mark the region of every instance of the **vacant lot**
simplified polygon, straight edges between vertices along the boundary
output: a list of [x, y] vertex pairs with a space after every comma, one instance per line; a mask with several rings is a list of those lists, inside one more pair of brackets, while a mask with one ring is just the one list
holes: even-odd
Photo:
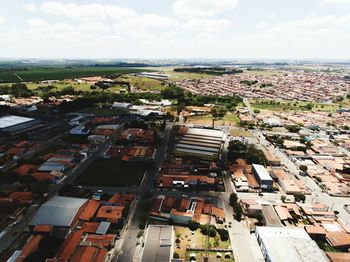
[[315, 102], [293, 101], [277, 101], [265, 99], [253, 99], [249, 101], [254, 109], [258, 109], [276, 111], [315, 111], [332, 112], [336, 111], [339, 107], [340, 106], [336, 103], [319, 103]]
[[117, 159], [97, 159], [79, 176], [76, 182], [78, 184], [93, 186], [121, 186], [119, 187], [128, 186], [139, 185], [141, 181], [146, 170], [145, 165], [140, 163], [124, 163]]
[[[207, 236], [203, 235], [198, 228], [193, 234], [187, 227], [175, 226], [175, 233], [176, 239], [180, 240], [180, 244], [175, 244], [174, 252], [178, 253], [181, 258], [186, 258], [185, 261], [189, 261], [190, 257], [189, 256], [193, 253], [197, 253], [197, 261], [203, 261], [203, 252], [197, 252], [187, 251], [187, 247], [198, 248], [207, 248], [207, 240], [208, 240]], [[227, 241], [221, 241], [219, 235], [214, 238], [210, 236], [209, 242], [211, 248], [229, 248], [231, 242]], [[209, 261], [234, 261], [231, 259], [216, 259], [216, 252], [211, 252], [210, 258], [214, 259]], [[224, 253], [222, 253], [222, 254], [224, 258]], [[232, 258], [232, 253], [231, 256]]]
[[0, 72], [0, 83], [15, 82], [33, 82], [47, 80], [58, 80], [83, 77], [100, 75], [121, 74], [142, 72], [149, 70], [142, 68], [128, 68], [106, 67], [29, 67], [27, 68], [18, 68], [2, 69]]

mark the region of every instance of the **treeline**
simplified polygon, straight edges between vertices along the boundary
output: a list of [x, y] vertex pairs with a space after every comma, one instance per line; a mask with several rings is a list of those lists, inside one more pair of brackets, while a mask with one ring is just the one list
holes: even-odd
[[186, 106], [192, 105], [193, 106], [202, 106], [206, 104], [211, 104], [220, 105], [225, 107], [230, 110], [234, 109], [238, 104], [242, 102], [242, 98], [236, 95], [228, 96], [202, 95], [193, 94], [187, 91], [185, 91], [181, 88], [175, 85], [171, 85], [163, 90], [161, 93], [161, 96], [166, 99], [177, 99], [178, 104]]
[[215, 75], [234, 74], [243, 73], [243, 70], [239, 69], [229, 69], [222, 67], [188, 67], [190, 68], [184, 67], [186, 68], [176, 68], [175, 67], [174, 72], [184, 72], [193, 73], [204, 74]]

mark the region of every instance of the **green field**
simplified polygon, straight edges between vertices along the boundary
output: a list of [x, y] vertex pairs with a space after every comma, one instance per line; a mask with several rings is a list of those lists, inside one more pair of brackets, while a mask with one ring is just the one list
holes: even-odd
[[138, 72], [148, 71], [148, 69], [142, 68], [129, 68], [107, 67], [30, 67], [26, 68], [19, 68], [1, 69], [0, 74], [0, 83], [23, 82], [34, 82], [46, 80], [58, 80], [91, 76], [117, 74], [137, 73]]
[[[339, 104], [337, 103], [321, 103], [315, 102], [293, 101], [277, 101], [265, 99], [254, 99], [250, 100], [250, 102], [251, 106], [255, 109], [263, 110], [278, 111], [315, 111], [330, 112], [334, 112], [339, 108]], [[308, 105], [312, 106], [311, 109]]]
[[141, 163], [125, 163], [117, 159], [97, 159], [77, 178], [76, 183], [78, 184], [92, 186], [133, 186], [139, 185], [141, 181], [146, 170], [145, 165]]

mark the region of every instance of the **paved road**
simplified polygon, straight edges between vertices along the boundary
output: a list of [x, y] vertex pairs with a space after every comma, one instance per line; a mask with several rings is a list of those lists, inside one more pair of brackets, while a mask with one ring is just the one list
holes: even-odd
[[[119, 262], [130, 262], [136, 260], [135, 252], [136, 244], [138, 241], [137, 235], [139, 231], [138, 225], [141, 223], [139, 219], [142, 212], [142, 206], [141, 208], [138, 202], [135, 205], [134, 214], [130, 218], [129, 225], [123, 237], [124, 239], [122, 249], [118, 255], [116, 260]], [[164, 134], [164, 138], [160, 142], [155, 160], [155, 164], [153, 169], [148, 171], [147, 175], [139, 188], [135, 189], [140, 195], [146, 192], [152, 192], [153, 190], [155, 179], [158, 174], [158, 171], [163, 161], [166, 151], [167, 144], [169, 139], [170, 133], [173, 126], [172, 124], [168, 124], [165, 129]]]
[[[0, 253], [7, 249], [19, 236], [23, 231], [27, 229], [27, 225], [35, 214], [38, 209], [41, 206], [37, 204], [34, 204], [27, 209], [25, 217], [20, 218], [15, 226], [9, 225], [3, 232], [0, 238]], [[107, 140], [96, 148], [95, 152], [90, 156], [83, 162], [70, 172], [67, 175], [66, 179], [60, 184], [56, 184], [51, 186], [48, 193], [48, 199], [56, 195], [61, 188], [66, 184], [74, 181], [79, 174], [80, 174], [104, 151], [106, 146], [110, 143], [110, 140]], [[43, 146], [46, 148], [55, 142], [58, 138], [63, 135], [60, 135], [49, 141]]]
[[[345, 197], [337, 197], [331, 196], [323, 192], [321, 188], [316, 184], [312, 178], [308, 177], [304, 177], [299, 175], [299, 168], [289, 159], [287, 155], [278, 148], [275, 147], [266, 140], [261, 130], [257, 129], [251, 132], [258, 140], [260, 144], [266, 147], [271, 153], [275, 155], [280, 159], [282, 164], [292, 173], [296, 175], [299, 179], [304, 181], [306, 185], [311, 192], [311, 195], [306, 196], [306, 202], [312, 203], [318, 201], [327, 204], [331, 209], [339, 212], [338, 217], [343, 220], [346, 225], [350, 227], [350, 215], [344, 208], [344, 204], [350, 204], [349, 198]], [[251, 114], [254, 114], [248, 100], [244, 99], [243, 101], [248, 108]], [[349, 154], [349, 152], [342, 150], [345, 153]], [[326, 139], [325, 134], [322, 139]]]

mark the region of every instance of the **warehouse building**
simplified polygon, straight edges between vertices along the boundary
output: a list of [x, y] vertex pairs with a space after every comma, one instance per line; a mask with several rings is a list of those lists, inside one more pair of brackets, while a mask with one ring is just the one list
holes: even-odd
[[52, 225], [53, 229], [53, 233], [57, 236], [61, 237], [65, 237], [75, 225], [78, 221], [79, 215], [84, 209], [89, 200], [85, 199], [69, 197], [64, 197], [56, 196], [51, 199], [42, 205], [33, 218], [29, 224], [29, 227], [33, 230], [36, 225]]
[[328, 261], [325, 255], [319, 247], [316, 242], [312, 240], [305, 230], [301, 228], [273, 227], [263, 227], [257, 226], [255, 233], [263, 255], [266, 261], [271, 262], [324, 262]]
[[270, 190], [274, 189], [273, 188], [273, 180], [272, 178], [264, 166], [256, 164], [253, 164], [252, 166], [252, 170], [255, 177], [260, 186], [261, 189]]
[[141, 262], [170, 262], [173, 254], [174, 231], [172, 226], [164, 225], [149, 225], [147, 231], [146, 231], [144, 247]]
[[183, 127], [181, 130], [182, 136], [179, 141], [174, 148], [174, 154], [179, 157], [194, 157], [206, 160], [213, 161], [217, 160], [221, 153], [222, 144], [224, 140], [224, 135], [221, 130], [207, 129], [196, 128], [192, 128]]
[[38, 119], [26, 117], [13, 115], [6, 115], [8, 116], [4, 116], [0, 117], [0, 132], [12, 133], [22, 131], [30, 128], [42, 122]]

